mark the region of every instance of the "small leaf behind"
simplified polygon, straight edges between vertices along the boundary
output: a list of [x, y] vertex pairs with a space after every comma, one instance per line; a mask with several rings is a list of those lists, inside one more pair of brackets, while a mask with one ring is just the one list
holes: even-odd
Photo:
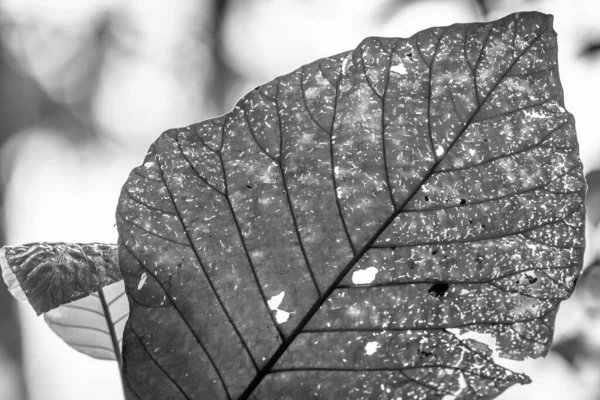
[[119, 281], [103, 288], [98, 292], [47, 312], [44, 316], [46, 322], [52, 330], [68, 344], [76, 350], [95, 358], [120, 361], [123, 330], [129, 314], [129, 305], [125, 293], [123, 281]]
[[[6, 246], [2, 248], [2, 255], [0, 259], [6, 283], [13, 294], [17, 293], [15, 278], [26, 297], [38, 315], [64, 304], [87, 296], [105, 286], [122, 279], [118, 266], [117, 251], [117, 246], [112, 244], [96, 243], [83, 244], [67, 243], [33, 243], [17, 246]], [[12, 271], [14, 277], [10, 274], [8, 270]]]

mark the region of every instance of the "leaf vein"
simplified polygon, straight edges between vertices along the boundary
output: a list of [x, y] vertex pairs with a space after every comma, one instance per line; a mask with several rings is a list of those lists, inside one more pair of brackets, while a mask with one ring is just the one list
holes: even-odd
[[[122, 371], [122, 356], [118, 338], [115, 330], [114, 325], [110, 311], [109, 307], [108, 307], [104, 293], [104, 289], [100, 289], [98, 292], [102, 308], [104, 312], [105, 323], [106, 323], [114, 353], [119, 367], [119, 371]], [[89, 265], [89, 261], [86, 256], [86, 261]]]
[[60, 307], [67, 308], [69, 308], [76, 309], [88, 312], [104, 317], [104, 316], [105, 315], [100, 312], [90, 308], [80, 306], [73, 304], [65, 304]]
[[433, 157], [436, 163], [438, 161], [438, 157], [435, 148], [433, 138], [432, 128], [431, 123], [431, 108], [432, 86], [433, 68], [435, 61], [439, 48], [441, 41], [445, 33], [443, 30], [441, 37], [437, 40], [431, 62], [429, 65], [428, 88], [427, 99], [427, 114], [428, 132], [428, 136], [430, 144]]
[[168, 215], [175, 216], [175, 212], [167, 211], [143, 202], [139, 199], [133, 196], [131, 192], [128, 190], [124, 190], [124, 192], [131, 200], [140, 205], [147, 208], [158, 212], [164, 214]]
[[[183, 217], [178, 208], [171, 190], [168, 185], [167, 180], [160, 162], [158, 156], [156, 159], [165, 187], [185, 235], [196, 258], [202, 271], [214, 294], [228, 321], [232, 326], [248, 356], [255, 368], [258, 368], [246, 342], [238, 328], [235, 324], [231, 316], [206, 269], [198, 251], [195, 246], [191, 235], [186, 225]], [[176, 138], [175, 140], [180, 150], [179, 143]], [[223, 196], [228, 200], [228, 196]], [[224, 169], [223, 172], [225, 174]], [[223, 384], [225, 386], [224, 381]]]
[[[133, 328], [129, 329], [134, 335], [143, 348], [146, 353], [151, 360], [161, 371], [171, 382], [178, 390], [187, 400], [192, 400], [192, 397], [188, 395], [182, 387], [178, 383], [163, 367], [155, 358], [152, 354], [148, 349], [145, 344], [141, 338]], [[228, 398], [230, 399], [228, 392], [227, 393]]]
[[333, 114], [330, 132], [329, 145], [331, 163], [331, 172], [332, 176], [333, 192], [336, 203], [338, 214], [341, 221], [344, 232], [354, 256], [356, 256], [356, 250], [349, 231], [344, 217], [341, 203], [339, 197], [335, 168], [335, 164], [333, 134], [335, 125], [336, 113], [337, 115], [338, 98], [340, 94], [340, 85], [342, 78], [342, 72], [340, 72], [335, 88], [336, 96], [335, 94], [333, 109]]
[[[249, 129], [249, 131], [254, 141], [262, 153], [269, 158], [274, 162], [277, 163], [277, 159], [273, 156], [261, 145], [256, 136], [254, 129], [251, 124], [249, 118], [246, 107], [246, 102], [245, 100], [242, 106], [242, 110], [244, 117], [246, 123]], [[269, 97], [265, 96], [263, 96], [267, 98]]]
[[[123, 242], [123, 245], [129, 254], [133, 257], [146, 273], [152, 277], [158, 284], [173, 307], [176, 311], [182, 321], [206, 355], [211, 365], [215, 371], [226, 394], [228, 399], [231, 399], [229, 392], [221, 373], [217, 367], [214, 360], [200, 339], [196, 332], [191, 326], [175, 302], [171, 295], [166, 289], [164, 285], [152, 271], [150, 271], [138, 256], [131, 250], [127, 244]], [[150, 353], [141, 339], [131, 326], [130, 331], [136, 336], [148, 354], [152, 357]], [[162, 371], [162, 367], [152, 358], [152, 359]]]
[[[321, 291], [314, 274], [313, 268], [310, 263], [303, 243], [293, 205], [286, 178], [284, 164], [285, 160], [283, 144], [283, 128], [280, 113], [279, 103], [276, 100], [275, 105], [278, 118], [278, 125], [280, 133], [279, 154], [280, 159], [279, 160], [278, 165], [284, 188], [287, 203], [289, 207], [294, 229], [299, 245], [303, 258], [318, 295], [321, 296]], [[279, 98], [280, 85], [278, 81], [277, 89], [277, 93], [276, 97]]]
[[[479, 111], [482, 106], [478, 106], [474, 111], [472, 115], [467, 121], [467, 123], [454, 139], [444, 154], [441, 156], [440, 161], [435, 162], [428, 173], [426, 173], [422, 180], [408, 196], [402, 205], [385, 222], [381, 227], [373, 236], [343, 269], [338, 276], [302, 319], [294, 330], [284, 341], [271, 357], [264, 365], [246, 388], [238, 400], [247, 400], [255, 389], [284, 353], [310, 320], [316, 313], [322, 305], [352, 268], [362, 257], [378, 238], [382, 234], [414, 196], [422, 185], [425, 182], [431, 177], [432, 173], [443, 159], [447, 153], [459, 139], [466, 128], [473, 118]], [[517, 57], [495, 84], [486, 96], [486, 100], [516, 63], [520, 57]], [[521, 55], [528, 51], [533, 45], [550, 27], [550, 22], [541, 33], [524, 49]]]
[[552, 136], [552, 134], [556, 132], [567, 124], [571, 120], [572, 116], [570, 113], [566, 121], [548, 132], [541, 138], [537, 142], [530, 146], [511, 152], [502, 154], [502, 155], [485, 160], [475, 164], [451, 169], [437, 169], [432, 173], [435, 175], [440, 173], [451, 172], [456, 172], [485, 165], [497, 160], [520, 154], [534, 149], [538, 147], [547, 147], [540, 145]]
[[[255, 282], [259, 291], [262, 300], [267, 310], [273, 324], [277, 330], [280, 338], [284, 339], [284, 334], [276, 320], [274, 315], [270, 310], [264, 291], [257, 274], [255, 266], [249, 253], [245, 239], [234, 209], [228, 194], [228, 186], [226, 178], [225, 180], [225, 191], [226, 195], [225, 198], [235, 226], [245, 254], [248, 262]], [[221, 161], [224, 176], [226, 177], [226, 171], [225, 164], [222, 153], [223, 153], [222, 148], [219, 157]], [[222, 126], [223, 132], [223, 145], [225, 140], [225, 120]], [[251, 357], [254, 363], [254, 359]]]
[[385, 182], [393, 209], [396, 210], [397, 205], [394, 197], [391, 182], [389, 176], [386, 143], [386, 126], [385, 111], [387, 90], [389, 85], [393, 55], [397, 48], [398, 41], [396, 41], [393, 48], [388, 57], [389, 60], [386, 72], [384, 91], [381, 97], [381, 132], [382, 152], [384, 168], [384, 172]]
[[331, 133], [326, 130], [316, 119], [310, 110], [308, 104], [307, 105], [306, 95], [304, 87], [304, 67], [301, 68], [300, 85], [300, 93], [301, 91], [304, 106], [310, 118], [320, 130], [329, 135], [331, 135]]
[[150, 235], [155, 236], [163, 240], [182, 246], [186, 247], [190, 247], [188, 244], [179, 242], [175, 240], [159, 234], [156, 232], [151, 231], [145, 228], [141, 225], [133, 221], [128, 219], [121, 213], [120, 214], [124, 221], [133, 226]]
[[183, 158], [198, 178], [200, 179], [208, 186], [216, 192], [221, 195], [224, 196], [225, 194], [220, 190], [210, 183], [208, 181], [205, 177], [202, 176], [192, 163], [184, 152], [184, 151], [179, 140], [179, 135], [177, 135], [175, 139], [178, 149]]

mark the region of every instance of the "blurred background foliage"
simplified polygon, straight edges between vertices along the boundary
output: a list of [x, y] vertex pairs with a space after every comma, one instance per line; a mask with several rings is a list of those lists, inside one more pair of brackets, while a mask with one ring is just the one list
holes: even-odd
[[[600, 89], [600, 6], [596, 0], [180, 0], [86, 0], [0, 0], [0, 197], [3, 207], [0, 235], [1, 245], [38, 241], [117, 242], [113, 216], [120, 190], [130, 170], [141, 163], [150, 143], [165, 129], [183, 126], [230, 111], [237, 100], [254, 87], [316, 59], [354, 48], [366, 36], [406, 37], [429, 26], [497, 19], [515, 11], [536, 10], [554, 14], [559, 43], [560, 68], [567, 108], [575, 114], [583, 162], [589, 177], [587, 249], [584, 271], [574, 296], [563, 305], [558, 315], [554, 346], [546, 359], [505, 364], [531, 375], [533, 384], [509, 389], [500, 399], [600, 399], [600, 245], [600, 170], [600, 136], [597, 131], [597, 96]], [[27, 304], [15, 304], [7, 290], [0, 290], [0, 398], [17, 400], [122, 399], [117, 363], [92, 359], [71, 349], [55, 336]]]

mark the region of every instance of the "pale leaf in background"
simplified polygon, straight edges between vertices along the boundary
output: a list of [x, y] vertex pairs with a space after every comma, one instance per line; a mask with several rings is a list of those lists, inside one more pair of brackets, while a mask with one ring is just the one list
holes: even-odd
[[123, 329], [129, 314], [129, 305], [125, 294], [123, 281], [119, 281], [103, 288], [98, 292], [86, 297], [64, 305], [45, 313], [44, 318], [49, 327], [68, 344], [77, 350], [94, 358], [120, 361], [121, 355], [120, 351], [123, 334]]

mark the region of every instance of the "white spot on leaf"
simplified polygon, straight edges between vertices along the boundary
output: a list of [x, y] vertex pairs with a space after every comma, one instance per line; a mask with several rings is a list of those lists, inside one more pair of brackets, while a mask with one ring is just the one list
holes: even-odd
[[525, 111], [525, 115], [530, 118], [538, 119], [542, 118], [546, 118], [550, 117], [546, 115], [535, 110], [531, 110], [533, 111]]
[[402, 63], [399, 64], [394, 66], [390, 68], [390, 71], [393, 72], [397, 73], [401, 75], [405, 75], [407, 74], [407, 70], [406, 69]]
[[347, 74], [348, 70], [347, 69], [350, 56], [348, 56], [343, 60], [342, 65], [342, 72], [344, 75]]
[[496, 338], [492, 335], [488, 333], [483, 333], [472, 331], [468, 331], [461, 334], [460, 329], [456, 328], [450, 328], [446, 330], [451, 333], [461, 340], [470, 339], [475, 340], [485, 345], [490, 348], [493, 352], [492, 356], [497, 358], [498, 354], [496, 348]]
[[375, 353], [381, 346], [380, 346], [379, 342], [375, 341], [370, 341], [372, 342], [368, 342], [365, 347], [365, 352], [367, 355], [371, 355]]
[[282, 310], [276, 310], [275, 316], [277, 323], [281, 324], [286, 322], [289, 319], [290, 313]]
[[305, 92], [305, 94], [308, 99], [314, 99], [319, 97], [319, 89], [315, 87], [310, 87], [312, 88], [308, 88]]
[[145, 271], [141, 276], [137, 288], [139, 290], [141, 290], [145, 284], [147, 279], [147, 274]]
[[275, 316], [277, 323], [281, 324], [286, 322], [289, 318], [291, 313], [283, 310], [280, 310], [279, 307], [281, 304], [286, 293], [282, 291], [278, 294], [270, 298], [267, 302], [268, 305], [271, 310], [275, 311]]
[[436, 155], [438, 156], [442, 156], [444, 152], [444, 150], [442, 146], [441, 145], [437, 145], [439, 146], [436, 149]]
[[378, 269], [374, 267], [369, 267], [363, 270], [358, 270], [353, 273], [352, 278], [352, 282], [355, 284], [368, 284], [374, 281], [376, 275], [378, 271]]
[[271, 310], [277, 310], [281, 304], [285, 295], [285, 294], [284, 290], [278, 294], [274, 296], [273, 296], [267, 301], [268, 305]]

